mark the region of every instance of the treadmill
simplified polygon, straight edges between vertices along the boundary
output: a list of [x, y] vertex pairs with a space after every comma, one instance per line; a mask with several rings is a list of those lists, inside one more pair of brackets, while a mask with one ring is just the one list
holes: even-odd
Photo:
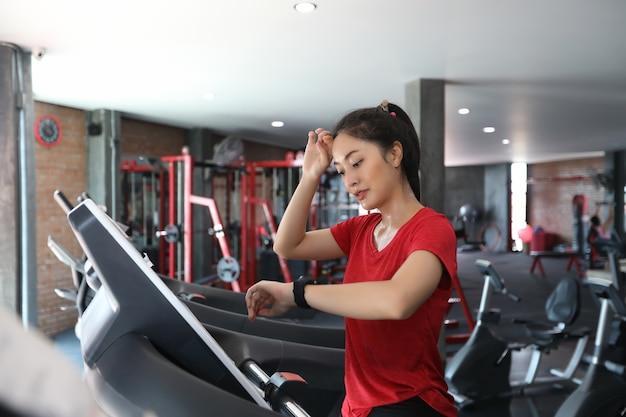
[[68, 212], [68, 220], [84, 252], [102, 284], [79, 318], [81, 350], [84, 363], [85, 379], [92, 396], [109, 416], [219, 416], [248, 417], [282, 415], [299, 416], [338, 416], [344, 393], [344, 349], [310, 345], [246, 334], [201, 322], [181, 299], [177, 297], [153, 270], [115, 222], [91, 200], [85, 200]]

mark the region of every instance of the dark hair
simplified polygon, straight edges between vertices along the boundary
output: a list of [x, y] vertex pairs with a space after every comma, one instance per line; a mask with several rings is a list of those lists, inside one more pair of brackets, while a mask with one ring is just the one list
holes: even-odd
[[333, 135], [335, 137], [341, 132], [362, 140], [376, 143], [384, 153], [391, 148], [396, 140], [403, 146], [403, 158], [401, 164], [402, 171], [407, 179], [412, 190], [418, 200], [420, 199], [420, 183], [419, 179], [420, 159], [420, 147], [418, 135], [409, 117], [403, 109], [394, 104], [385, 101], [377, 107], [360, 109], [350, 112], [339, 121], [335, 127]]
[[594, 226], [600, 226], [600, 220], [598, 216], [596, 215], [595, 215], [590, 218], [591, 225], [592, 224]]

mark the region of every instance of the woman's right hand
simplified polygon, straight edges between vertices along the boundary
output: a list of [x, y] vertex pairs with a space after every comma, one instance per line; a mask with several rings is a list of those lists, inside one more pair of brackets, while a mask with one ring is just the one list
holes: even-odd
[[283, 283], [275, 281], [262, 280], [250, 287], [246, 293], [245, 298], [249, 319], [253, 321], [259, 316], [268, 317], [277, 317], [282, 315], [296, 305], [294, 300], [292, 283]]
[[319, 128], [314, 131], [310, 131], [308, 134], [308, 140], [304, 155], [302, 170], [303, 170], [303, 175], [309, 175], [314, 178], [319, 179], [329, 166], [332, 159], [332, 146], [334, 138], [332, 136], [330, 132], [321, 128]]

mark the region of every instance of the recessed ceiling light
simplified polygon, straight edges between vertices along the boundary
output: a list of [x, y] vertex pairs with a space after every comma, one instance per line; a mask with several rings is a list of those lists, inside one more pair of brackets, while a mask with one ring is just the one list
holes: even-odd
[[282, 121], [275, 121], [271, 122], [271, 124], [272, 127], [276, 127], [278, 128], [283, 127], [285, 123]]
[[301, 2], [294, 5], [295, 10], [301, 13], [309, 13], [315, 10], [317, 6], [313, 3], [309, 2]]
[[458, 113], [462, 115], [465, 115], [470, 113], [470, 109], [468, 108], [460, 108], [459, 110], [458, 108]]
[[493, 127], [488, 126], [483, 128], [483, 132], [488, 133], [493, 133], [495, 132], [495, 128]]
[[507, 145], [510, 143], [510, 140], [505, 138], [505, 139], [502, 140], [502, 144]]

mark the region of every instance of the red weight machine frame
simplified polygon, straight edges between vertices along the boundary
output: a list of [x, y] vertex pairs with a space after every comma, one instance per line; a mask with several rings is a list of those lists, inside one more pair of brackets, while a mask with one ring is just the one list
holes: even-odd
[[[276, 233], [277, 228], [271, 206], [269, 201], [256, 197], [256, 184], [257, 168], [298, 168], [302, 166], [302, 160], [294, 158], [293, 153], [288, 153], [286, 160], [271, 161], [249, 162], [245, 164], [245, 172], [241, 180], [241, 261], [241, 275], [244, 285], [248, 288], [256, 282], [256, 277], [257, 265], [255, 253], [256, 249], [257, 233], [254, 210], [255, 206], [261, 206], [269, 226], [272, 238], [274, 238]], [[288, 265], [287, 260], [279, 256], [278, 257], [280, 268], [285, 282], [293, 282]]]
[[[187, 148], [183, 148], [182, 155], [161, 157], [163, 161], [169, 163], [169, 207], [168, 216], [170, 224], [175, 224], [176, 220], [175, 187], [176, 162], [182, 162], [183, 166], [183, 216], [184, 220], [183, 235], [183, 278], [185, 282], [192, 282], [193, 276], [193, 227], [192, 204], [208, 207], [213, 224], [213, 228], [223, 256], [231, 257], [230, 246], [225, 234], [222, 220], [215, 199], [192, 194], [194, 161]], [[175, 243], [169, 242], [169, 276], [175, 279]], [[164, 238], [160, 236], [160, 258], [163, 259], [165, 255], [165, 243]], [[233, 291], [242, 292], [239, 282], [236, 280], [230, 283]], [[161, 205], [160, 218], [164, 210], [165, 192], [162, 186], [161, 191]], [[165, 223], [161, 221], [161, 226]]]

